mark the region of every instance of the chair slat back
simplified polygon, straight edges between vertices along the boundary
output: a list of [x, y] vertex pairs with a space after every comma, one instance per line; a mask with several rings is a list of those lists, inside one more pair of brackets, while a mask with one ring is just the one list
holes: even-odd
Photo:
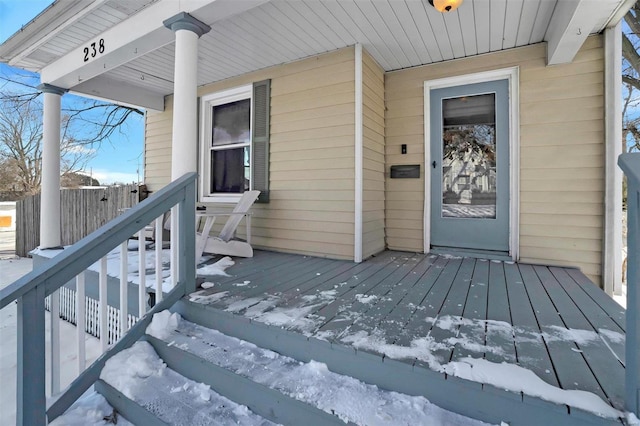
[[[242, 196], [234, 208], [232, 213], [247, 213], [260, 194], [260, 191], [256, 190], [244, 192]], [[228, 219], [220, 233], [219, 238], [224, 241], [229, 241], [233, 236], [237, 228], [243, 217], [243, 214], [232, 214]]]

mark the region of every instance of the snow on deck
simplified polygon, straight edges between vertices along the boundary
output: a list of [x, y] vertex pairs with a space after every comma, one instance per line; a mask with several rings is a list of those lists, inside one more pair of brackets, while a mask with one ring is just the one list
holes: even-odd
[[354, 348], [433, 370], [578, 408], [606, 418], [624, 417], [624, 310], [576, 269], [528, 265], [479, 259], [387, 252], [360, 264], [302, 256], [257, 251], [253, 259], [235, 259], [237, 264], [225, 270], [229, 277], [203, 276], [204, 288], [190, 295], [190, 300], [229, 313], [307, 336]]

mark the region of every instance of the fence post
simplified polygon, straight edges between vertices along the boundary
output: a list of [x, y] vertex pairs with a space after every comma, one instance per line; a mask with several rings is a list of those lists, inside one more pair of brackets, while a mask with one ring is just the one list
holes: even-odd
[[45, 296], [44, 285], [39, 285], [18, 299], [17, 314], [17, 425], [46, 425], [45, 372]]
[[639, 245], [640, 233], [640, 152], [631, 154], [624, 154], [619, 157], [618, 163], [627, 176], [627, 224], [628, 228], [627, 237], [627, 291], [625, 356], [626, 354], [625, 379], [626, 409], [640, 417], [640, 294], [639, 290], [640, 278], [639, 270], [640, 258], [640, 249]]

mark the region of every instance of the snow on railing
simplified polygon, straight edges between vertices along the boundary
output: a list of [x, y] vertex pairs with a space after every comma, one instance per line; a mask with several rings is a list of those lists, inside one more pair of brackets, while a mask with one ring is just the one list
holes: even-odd
[[[133, 344], [143, 333], [153, 313], [167, 308], [187, 292], [195, 291], [195, 173], [190, 173], [176, 180], [149, 198], [105, 225], [4, 289], [0, 290], [0, 309], [14, 301], [18, 301], [17, 318], [17, 425], [45, 425], [63, 412], [97, 379], [106, 360], [119, 351]], [[146, 290], [144, 277], [139, 285], [139, 318], [137, 322], [128, 314], [128, 239], [137, 232], [140, 241], [144, 241], [146, 224], [153, 222], [159, 242], [156, 246], [156, 300], [163, 301], [161, 269], [162, 229], [163, 218], [170, 211], [181, 219], [171, 231], [171, 260], [172, 282], [176, 284], [164, 299], [164, 303], [159, 303], [146, 315]], [[50, 388], [55, 395], [60, 389], [60, 316], [72, 318], [77, 325], [77, 354], [79, 375], [59, 398], [47, 409], [45, 401], [45, 307], [50, 294], [49, 307], [51, 314], [51, 356], [52, 370]], [[107, 306], [107, 254], [120, 245], [120, 288], [119, 313]], [[97, 330], [101, 342], [100, 347], [104, 352], [113, 342], [109, 336], [120, 338], [106, 353], [85, 370], [87, 330]], [[85, 293], [85, 270], [99, 261], [99, 300], [88, 302]], [[145, 244], [139, 244], [140, 277], [144, 276], [146, 268]], [[72, 292], [64, 285], [75, 278], [76, 290]]]
[[627, 178], [627, 244], [628, 248], [627, 257], [627, 301], [626, 309], [625, 376], [625, 402], [627, 411], [633, 412], [638, 418], [640, 415], [640, 272], [640, 153], [621, 154], [618, 161], [619, 166], [624, 172]]

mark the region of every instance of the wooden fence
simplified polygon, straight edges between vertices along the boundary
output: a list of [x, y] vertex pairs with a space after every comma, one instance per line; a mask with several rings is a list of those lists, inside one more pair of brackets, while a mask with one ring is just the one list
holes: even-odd
[[[134, 184], [129, 185], [76, 189], [62, 189], [60, 194], [61, 202], [61, 245], [71, 245], [122, 213], [123, 209], [133, 207], [138, 201], [138, 186]], [[22, 199], [16, 203], [16, 254], [21, 257], [26, 257], [30, 251], [38, 246], [40, 237], [40, 194]]]

